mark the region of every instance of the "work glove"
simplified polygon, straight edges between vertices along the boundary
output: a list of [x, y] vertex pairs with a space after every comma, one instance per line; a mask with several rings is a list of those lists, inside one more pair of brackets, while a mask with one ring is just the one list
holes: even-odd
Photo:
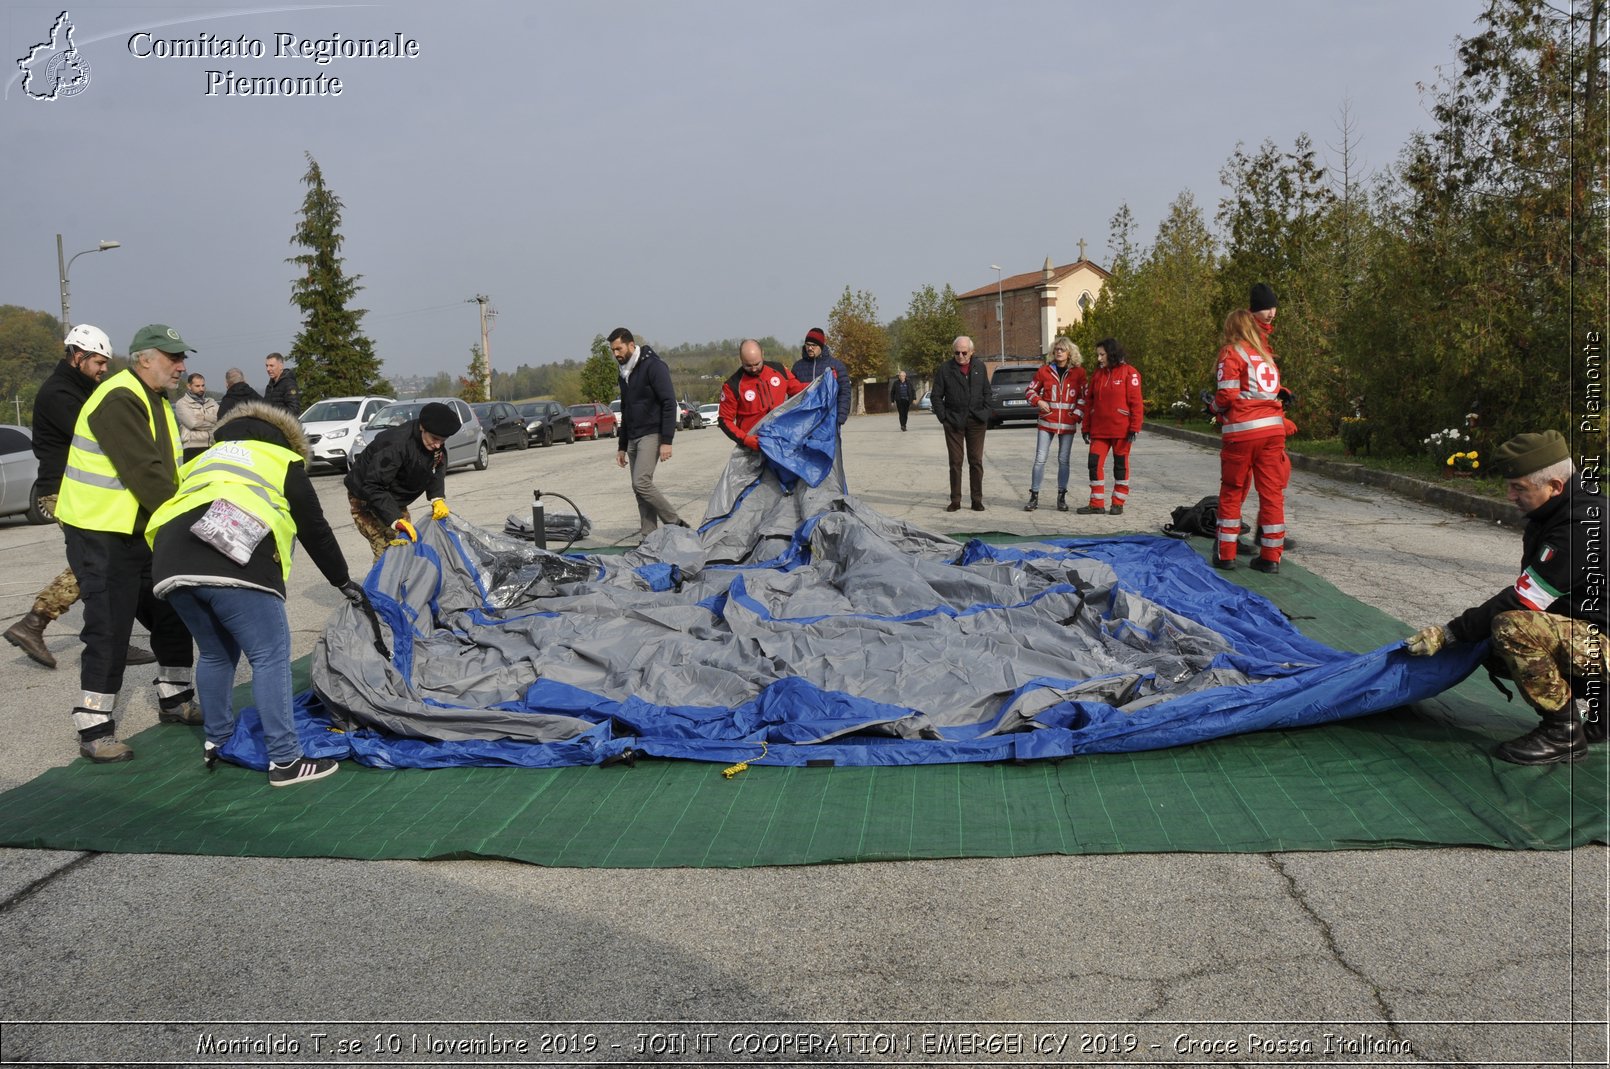
[[398, 533], [398, 537], [392, 540], [390, 545], [402, 545], [417, 542], [418, 537], [416, 529], [407, 519], [400, 519], [392, 525], [394, 530]]
[[1288, 410], [1295, 405], [1295, 398], [1291, 391], [1285, 387], [1281, 387], [1277, 392], [1277, 398], [1282, 405], [1283, 410]]
[[1406, 652], [1412, 656], [1431, 656], [1441, 651], [1450, 639], [1446, 628], [1440, 625], [1432, 625], [1417, 631], [1406, 643]]
[[1127, 441], [1132, 443], [1137, 437], [1138, 432], [1132, 432], [1127, 433]]
[[361, 586], [354, 581], [349, 579], [338, 587], [339, 591], [350, 603], [356, 607], [362, 608], [366, 602], [366, 596]]
[[759, 445], [758, 438], [752, 434], [747, 436], [743, 440], [743, 444], [747, 449], [759, 452]]
[[1080, 433], [1084, 443], [1088, 445], [1092, 440], [1090, 432], [1087, 430]]
[[445, 499], [439, 498], [431, 500], [432, 516], [433, 520], [440, 521], [448, 517], [450, 513], [449, 507]]

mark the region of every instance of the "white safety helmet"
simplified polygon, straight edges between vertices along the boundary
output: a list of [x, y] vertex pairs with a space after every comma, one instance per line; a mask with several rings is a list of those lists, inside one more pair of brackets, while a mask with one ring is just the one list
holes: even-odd
[[109, 339], [106, 333], [94, 326], [85, 323], [72, 327], [64, 340], [64, 346], [75, 347], [81, 350], [105, 356], [109, 358], [113, 355]]

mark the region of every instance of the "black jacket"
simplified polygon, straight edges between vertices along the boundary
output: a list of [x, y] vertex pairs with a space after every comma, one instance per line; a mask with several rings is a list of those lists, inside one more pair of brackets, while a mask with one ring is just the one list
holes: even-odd
[[262, 400], [261, 396], [245, 381], [229, 386], [219, 403], [218, 412], [218, 418], [221, 422], [235, 406], [250, 401], [258, 401]]
[[388, 526], [402, 518], [409, 505], [423, 493], [431, 500], [445, 496], [446, 449], [429, 452], [422, 443], [420, 423], [416, 419], [379, 433], [373, 442], [352, 460], [344, 483], [349, 492], [363, 502], [374, 515]]
[[265, 387], [262, 397], [267, 402], [283, 409], [298, 417], [302, 409], [300, 404], [299, 393], [294, 373], [289, 369], [282, 369], [279, 379], [268, 383]]
[[1563, 492], [1527, 514], [1520, 574], [1515, 583], [1478, 606], [1468, 609], [1446, 625], [1456, 641], [1475, 642], [1489, 637], [1493, 620], [1500, 612], [1536, 609], [1581, 620], [1605, 620], [1604, 574], [1601, 554], [1590, 550], [1602, 543], [1605, 521], [1605, 496], [1596, 489], [1591, 493], [1583, 486], [1580, 473], [1572, 475]]
[[[272, 592], [283, 598], [286, 592], [283, 570], [272, 533], [259, 543], [246, 565], [240, 565], [191, 532], [191, 527], [209, 507], [210, 502], [171, 519], [157, 533], [153, 543], [152, 587], [164, 598], [174, 588], [188, 586], [240, 585]], [[339, 586], [350, 580], [348, 566], [324, 514], [304, 463], [293, 463], [288, 466], [283, 490], [296, 531], [296, 538], [331, 585]], [[215, 428], [215, 441], [261, 441], [281, 446], [308, 457], [308, 445], [295, 418], [260, 401], [237, 412], [233, 418]]]
[[39, 495], [44, 496], [58, 493], [74, 428], [81, 410], [98, 385], [69, 364], [64, 357], [40, 387], [34, 401], [32, 435], [33, 451], [38, 461], [37, 483]]
[[662, 445], [671, 443], [677, 427], [678, 407], [668, 366], [648, 345], [639, 345], [637, 362], [629, 379], [622, 379], [620, 435], [623, 442], [658, 433]]
[[963, 430], [967, 422], [988, 423], [990, 415], [990, 392], [988, 375], [981, 361], [975, 355], [964, 372], [960, 364], [953, 358], [944, 362], [936, 372], [931, 393], [934, 414], [944, 424], [958, 431]]
[[909, 405], [916, 400], [916, 383], [909, 378], [903, 382], [897, 378], [892, 381], [890, 388], [890, 402], [897, 405], [903, 402]]

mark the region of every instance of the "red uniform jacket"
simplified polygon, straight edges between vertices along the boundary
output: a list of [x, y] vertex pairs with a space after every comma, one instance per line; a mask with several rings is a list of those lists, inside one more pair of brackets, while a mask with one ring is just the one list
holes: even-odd
[[724, 382], [720, 399], [718, 421], [723, 432], [736, 443], [756, 448], [750, 441], [752, 428], [767, 413], [807, 387], [780, 364], [769, 362], [764, 362], [757, 374], [749, 374], [741, 368]]
[[1107, 369], [1097, 368], [1091, 372], [1084, 412], [1084, 431], [1094, 438], [1124, 438], [1141, 430], [1144, 414], [1140, 375], [1128, 362]]
[[1083, 414], [1086, 389], [1086, 374], [1082, 366], [1070, 364], [1065, 372], [1059, 375], [1055, 364], [1047, 363], [1040, 368], [1026, 391], [1026, 397], [1029, 403], [1037, 406], [1043, 401], [1051, 406], [1051, 413], [1041, 412], [1038, 417], [1038, 429], [1057, 435], [1075, 433]]
[[1221, 422], [1222, 441], [1247, 441], [1287, 434], [1284, 409], [1278, 397], [1280, 386], [1279, 370], [1272, 359], [1237, 345], [1224, 347], [1219, 354], [1216, 373], [1215, 407]]

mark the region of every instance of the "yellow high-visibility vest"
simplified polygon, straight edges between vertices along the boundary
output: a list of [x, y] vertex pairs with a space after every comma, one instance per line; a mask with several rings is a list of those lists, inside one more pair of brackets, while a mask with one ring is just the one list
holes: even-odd
[[185, 466], [178, 492], [153, 513], [146, 528], [146, 540], [153, 545], [158, 530], [168, 522], [196, 508], [220, 499], [230, 501], [268, 526], [274, 536], [283, 579], [290, 579], [293, 544], [297, 529], [283, 490], [290, 464], [303, 460], [300, 454], [277, 445], [259, 441], [225, 441], [212, 446]]
[[[101, 383], [80, 412], [76, 422], [57, 501], [56, 515], [62, 522], [84, 529], [126, 534], [133, 534], [140, 507], [138, 499], [124, 485], [112, 461], [98, 443], [90, 426], [90, 418], [115, 390], [127, 389], [140, 400], [147, 413], [153, 441], [157, 438], [157, 414], [146, 386], [130, 369], [125, 369]], [[179, 432], [171, 406], [164, 400], [160, 405], [161, 417], [165, 420], [177, 470], [182, 460]]]

